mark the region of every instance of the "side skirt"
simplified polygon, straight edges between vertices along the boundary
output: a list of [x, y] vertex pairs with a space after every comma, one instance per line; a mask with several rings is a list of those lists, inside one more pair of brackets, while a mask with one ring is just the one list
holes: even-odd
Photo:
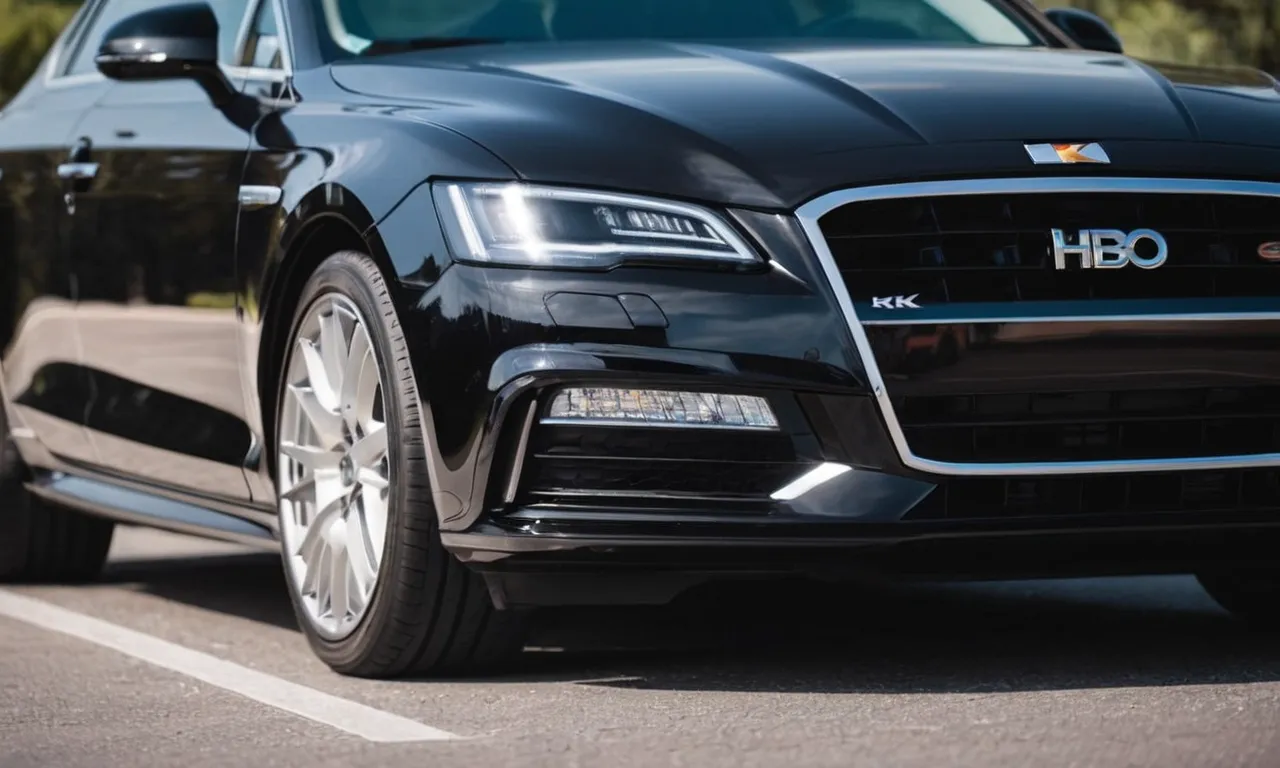
[[202, 537], [244, 544], [267, 550], [277, 551], [280, 545], [273, 531], [267, 527], [228, 513], [136, 489], [123, 487], [109, 481], [58, 472], [39, 474], [26, 485], [30, 492], [50, 502], [116, 521]]

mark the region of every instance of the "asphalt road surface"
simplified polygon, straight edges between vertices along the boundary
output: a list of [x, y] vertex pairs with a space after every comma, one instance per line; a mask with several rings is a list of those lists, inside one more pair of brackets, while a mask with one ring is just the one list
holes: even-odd
[[520, 675], [487, 680], [375, 682], [338, 678], [312, 657], [294, 623], [276, 558], [166, 534], [122, 528], [104, 583], [90, 587], [25, 587], [0, 590], [0, 767], [262, 766], [416, 768], [426, 766], [785, 766], [1233, 766], [1280, 767], [1280, 655], [1274, 637], [1247, 633], [1214, 607], [1189, 578], [824, 589], [801, 598], [785, 591], [714, 591], [661, 610], [560, 611], [543, 614]]

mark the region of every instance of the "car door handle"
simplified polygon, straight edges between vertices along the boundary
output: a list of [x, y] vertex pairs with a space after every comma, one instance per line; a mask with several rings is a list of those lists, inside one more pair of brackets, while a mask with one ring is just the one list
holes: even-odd
[[241, 206], [246, 210], [255, 210], [275, 206], [280, 202], [282, 195], [281, 188], [273, 186], [243, 185], [239, 188], [238, 200]]
[[57, 173], [60, 179], [69, 181], [76, 180], [89, 180], [95, 178], [99, 169], [99, 163], [81, 162], [69, 162], [61, 164], [57, 167]]

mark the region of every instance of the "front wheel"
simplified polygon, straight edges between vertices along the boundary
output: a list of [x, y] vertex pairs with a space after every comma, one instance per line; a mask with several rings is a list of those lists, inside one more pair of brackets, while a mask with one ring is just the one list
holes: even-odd
[[377, 266], [365, 255], [343, 251], [323, 262], [304, 288], [290, 333], [278, 401], [276, 483], [287, 579], [298, 620], [317, 655], [338, 673], [364, 677], [492, 671], [504, 665], [523, 647], [520, 616], [494, 608], [483, 580], [443, 548], [433, 505], [421, 414], [407, 347], [390, 293]]
[[1266, 629], [1280, 629], [1280, 569], [1259, 571], [1229, 571], [1197, 574], [1197, 579], [1206, 592], [1224, 609], [1253, 626]]

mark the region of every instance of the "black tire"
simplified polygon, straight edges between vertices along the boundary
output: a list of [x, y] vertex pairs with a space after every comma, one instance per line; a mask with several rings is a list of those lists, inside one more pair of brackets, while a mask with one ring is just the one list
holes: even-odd
[[1197, 574], [1197, 580], [1209, 595], [1223, 608], [1248, 624], [1261, 629], [1274, 630], [1280, 629], [1280, 570], [1212, 572]]
[[[381, 365], [385, 421], [389, 430], [388, 455], [393, 478], [383, 560], [369, 607], [354, 632], [335, 642], [320, 636], [309, 623], [290, 568], [284, 568], [297, 619], [316, 655], [337, 673], [356, 677], [383, 678], [417, 675], [487, 674], [507, 669], [523, 648], [525, 621], [520, 613], [495, 609], [483, 579], [442, 547], [433, 500], [418, 396], [409, 353], [394, 303], [381, 272], [370, 258], [357, 252], [338, 252], [321, 264], [303, 289], [286, 342], [291, 345], [311, 305], [323, 295], [338, 292], [354, 303], [365, 319], [374, 351]], [[283, 397], [288, 364], [282, 371], [278, 395]], [[280, 435], [280, 398], [274, 417]]]
[[4, 408], [0, 402], [0, 582], [82, 583], [98, 578], [106, 559], [115, 527], [113, 521], [90, 516], [45, 502], [27, 491], [24, 484], [28, 475], [9, 430]]

